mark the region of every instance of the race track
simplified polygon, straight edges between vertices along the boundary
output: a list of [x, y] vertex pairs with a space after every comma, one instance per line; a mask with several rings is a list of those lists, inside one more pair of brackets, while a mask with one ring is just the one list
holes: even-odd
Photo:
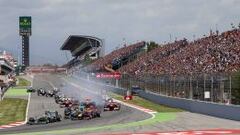
[[[64, 120], [60, 122], [56, 123], [52, 123], [45, 125], [25, 125], [17, 127], [5, 129], [0, 130], [0, 134], [24, 133], [31, 132], [48, 131], [52, 130], [65, 129], [77, 128], [94, 127], [105, 125], [110, 125], [120, 123], [126, 123], [130, 122], [143, 120], [151, 117], [152, 116], [148, 114], [132, 108], [125, 106], [122, 105], [122, 107], [120, 111], [110, 112], [102, 112], [101, 116], [102, 117], [89, 120], [82, 120], [78, 121]], [[101, 99], [101, 97], [97, 97], [97, 96], [90, 93], [86, 93], [85, 91], [81, 91], [81, 89], [65, 83], [59, 78], [51, 76], [39, 75], [41, 76], [36, 76], [33, 81], [33, 86], [34, 88], [38, 88], [53, 89], [53, 87], [60, 87], [62, 92], [71, 97], [71, 96], [78, 97], [83, 100], [87, 97], [89, 98], [93, 98], [93, 100], [95, 100], [94, 98], [98, 98], [97, 100]], [[39, 96], [38, 97], [36, 93], [32, 93], [30, 103], [28, 117], [41, 115], [42, 114], [47, 110], [51, 110], [55, 111], [56, 110], [62, 113], [62, 117], [63, 115], [63, 109], [59, 107], [59, 105], [55, 103], [54, 99], [49, 97], [45, 97]], [[60, 86], [64, 83], [64, 87]]]
[[[99, 131], [97, 131], [97, 134], [116, 133], [130, 133], [157, 132], [180, 131], [195, 130], [218, 129], [220, 130], [225, 129], [239, 129], [240, 125], [240, 122], [204, 115], [188, 112], [182, 112], [174, 114], [177, 117], [172, 120], [168, 121], [164, 121], [149, 123], [145, 125], [130, 126], [126, 126], [130, 123], [132, 123], [150, 118], [152, 116], [145, 113], [129, 107], [122, 106], [121, 110], [116, 112], [103, 112], [101, 118], [98, 118], [90, 120], [82, 120], [78, 121], [64, 120], [58, 123], [53, 123], [46, 125], [36, 125], [32, 126], [28, 125], [18, 126], [20, 127], [11, 128], [0, 130], [0, 134], [28, 133], [35, 132], [49, 131], [53, 131], [52, 134], [58, 134], [58, 131], [66, 131], [61, 133], [63, 134], [70, 133], [66, 130], [71, 129], [77, 129], [77, 133], [71, 133], [69, 134], [74, 135], [89, 133], [96, 133], [96, 131], [90, 130], [83, 131], [78, 130], [78, 129], [83, 129], [91, 127], [94, 128], [109, 125], [110, 128], [103, 128]], [[80, 98], [78, 99], [82, 100], [86, 98], [91, 98], [99, 102], [102, 98], [93, 93], [97, 93], [104, 88], [96, 84], [91, 83], [87, 81], [83, 81], [75, 79], [62, 79], [63, 76], [53, 75], [39, 75], [34, 77], [33, 84], [34, 88], [40, 88], [51, 89], [54, 87], [60, 88], [62, 92], [71, 97]], [[63, 109], [60, 108], [55, 102], [53, 98], [37, 96], [36, 93], [31, 95], [31, 100], [29, 110], [28, 117], [35, 116], [43, 114], [45, 110], [57, 110], [63, 113]], [[111, 129], [111, 125], [120, 124], [125, 125], [123, 128], [112, 128]], [[44, 135], [47, 133], [45, 132], [39, 135]], [[160, 114], [161, 117], [164, 114]], [[87, 92], [89, 90], [92, 92]]]

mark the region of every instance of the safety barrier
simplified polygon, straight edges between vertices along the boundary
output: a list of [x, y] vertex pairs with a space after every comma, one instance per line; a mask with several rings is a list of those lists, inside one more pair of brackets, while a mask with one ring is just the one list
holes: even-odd
[[165, 105], [169, 106], [183, 109], [192, 112], [209, 115], [217, 117], [223, 118], [240, 121], [240, 113], [239, 115], [240, 110], [240, 106], [234, 105], [228, 105], [201, 101], [185, 99], [180, 98], [176, 98], [159, 95], [149, 92], [141, 91], [139, 94], [139, 96], [146, 99], [156, 103]]
[[[238, 105], [229, 105], [218, 103], [209, 102], [196, 100], [187, 99], [171, 97], [166, 96], [146, 91], [140, 91], [139, 94], [139, 96], [152, 102], [164, 105], [176, 108], [180, 108], [191, 112], [203, 114], [217, 117], [222, 118], [229, 119], [233, 120], [240, 121], [240, 113], [239, 115], [240, 110], [240, 106]], [[114, 88], [113, 91], [115, 93], [123, 95], [124, 92], [126, 92], [126, 90], [121, 88]], [[113, 86], [109, 86], [107, 87], [111, 87]]]

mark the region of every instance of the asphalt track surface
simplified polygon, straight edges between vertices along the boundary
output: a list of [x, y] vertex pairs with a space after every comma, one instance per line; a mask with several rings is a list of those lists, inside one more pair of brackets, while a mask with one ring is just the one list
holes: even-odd
[[[64, 120], [60, 122], [47, 124], [48, 125], [25, 125], [17, 127], [5, 129], [0, 130], [0, 134], [9, 134], [24, 133], [33, 132], [46, 131], [62, 129], [82, 128], [89, 127], [95, 127], [104, 125], [108, 125], [120, 123], [126, 123], [130, 122], [143, 120], [151, 117], [151, 115], [145, 113], [135, 109], [126, 106], [122, 106], [120, 111], [108, 112], [102, 112], [100, 118], [96, 118], [89, 120], [78, 120], [74, 121], [70, 120]], [[100, 100], [96, 102], [100, 102], [101, 97], [98, 97], [95, 95], [81, 91], [81, 88], [77, 88], [73, 86], [68, 84], [61, 79], [55, 76], [47, 75], [40, 75], [34, 77], [33, 83], [33, 87], [36, 88], [53, 89], [54, 86], [60, 88], [63, 93], [72, 97], [79, 98], [80, 100], [84, 100], [84, 98], [90, 98]], [[54, 98], [39, 96], [37, 96], [37, 93], [32, 93], [30, 103], [28, 117], [43, 115], [46, 110], [59, 111], [63, 115], [63, 109], [59, 107], [59, 105], [55, 103]]]

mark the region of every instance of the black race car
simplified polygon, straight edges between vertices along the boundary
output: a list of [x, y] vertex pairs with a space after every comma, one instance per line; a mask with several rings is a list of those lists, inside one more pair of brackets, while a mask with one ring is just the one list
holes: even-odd
[[39, 96], [42, 95], [40, 96], [45, 96], [46, 95], [46, 91], [43, 89], [41, 88], [37, 90], [37, 95]]
[[52, 111], [45, 111], [45, 115], [46, 115], [50, 123], [54, 122], [58, 122], [62, 120], [62, 116], [56, 111], [50, 112]]
[[84, 117], [83, 112], [78, 109], [71, 111], [70, 115], [70, 119], [73, 120], [80, 120], [84, 119]]
[[72, 113], [72, 108], [70, 107], [68, 107], [64, 109], [64, 117], [65, 119], [69, 119], [70, 117], [71, 111]]
[[29, 93], [31, 93], [34, 92], [32, 93], [36, 92], [36, 89], [35, 89], [31, 87], [27, 89], [28, 94]]
[[62, 116], [56, 111], [50, 112], [52, 111], [46, 111], [45, 114], [37, 117], [30, 117], [28, 120], [27, 124], [31, 125], [42, 124], [46, 124], [56, 122], [58, 122], [62, 120]]
[[41, 116], [35, 117], [30, 117], [28, 120], [27, 124], [31, 125], [42, 124], [48, 124], [49, 122], [49, 120], [47, 116], [45, 115]]

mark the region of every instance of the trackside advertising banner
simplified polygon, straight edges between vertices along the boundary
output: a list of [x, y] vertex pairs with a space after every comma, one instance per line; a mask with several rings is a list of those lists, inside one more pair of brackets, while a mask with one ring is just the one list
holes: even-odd
[[96, 78], [111, 78], [120, 79], [121, 77], [121, 73], [117, 72], [112, 72], [114, 73], [98, 73], [96, 74]]

